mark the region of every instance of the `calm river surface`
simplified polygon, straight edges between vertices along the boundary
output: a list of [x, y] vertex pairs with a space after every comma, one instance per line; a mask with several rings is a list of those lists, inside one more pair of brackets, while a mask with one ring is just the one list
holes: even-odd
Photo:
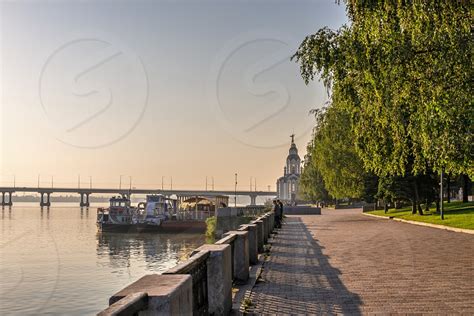
[[146, 274], [162, 272], [187, 257], [192, 250], [206, 241], [203, 235], [125, 234], [98, 233], [95, 223], [97, 204], [82, 210], [74, 204], [56, 203], [48, 210], [31, 203], [16, 203], [10, 210], [7, 206], [1, 211], [0, 246], [0, 315], [93, 315], [108, 305], [108, 298], [117, 291]]

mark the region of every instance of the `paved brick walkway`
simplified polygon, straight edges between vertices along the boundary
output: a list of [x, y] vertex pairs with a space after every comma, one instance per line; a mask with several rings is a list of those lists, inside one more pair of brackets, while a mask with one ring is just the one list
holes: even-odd
[[329, 314], [416, 313], [459, 314], [474, 315], [474, 235], [453, 232], [369, 217], [361, 214], [359, 210], [324, 210], [322, 215], [293, 216], [286, 219], [286, 223], [275, 237], [271, 250], [271, 255], [263, 265], [262, 282], [257, 283], [248, 295], [252, 303], [249, 312], [259, 314]]

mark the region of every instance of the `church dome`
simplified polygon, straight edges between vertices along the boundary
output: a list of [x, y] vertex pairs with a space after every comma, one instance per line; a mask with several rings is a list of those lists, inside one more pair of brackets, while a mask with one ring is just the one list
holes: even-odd
[[292, 143], [290, 148], [289, 150], [289, 154], [287, 159], [295, 158], [299, 159], [298, 152], [296, 145], [293, 143]]
[[295, 143], [294, 142], [294, 135], [292, 135], [292, 139], [291, 144], [289, 151], [289, 154], [287, 158], [287, 161], [292, 160], [300, 160], [300, 157], [299, 157], [297, 148]]

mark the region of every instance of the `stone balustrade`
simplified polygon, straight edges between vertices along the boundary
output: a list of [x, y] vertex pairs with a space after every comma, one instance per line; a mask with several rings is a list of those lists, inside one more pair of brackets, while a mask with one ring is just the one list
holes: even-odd
[[110, 298], [108, 308], [97, 314], [101, 316], [124, 315], [225, 315], [230, 312], [232, 305], [232, 284], [243, 284], [249, 279], [249, 266], [258, 263], [258, 254], [264, 252], [264, 245], [268, 240], [275, 224], [274, 214], [270, 212], [265, 214], [248, 224], [242, 225], [236, 230], [227, 232], [222, 238], [213, 244], [202, 246], [193, 251], [189, 259], [170, 269], [161, 275], [155, 274], [145, 276], [118, 292]]

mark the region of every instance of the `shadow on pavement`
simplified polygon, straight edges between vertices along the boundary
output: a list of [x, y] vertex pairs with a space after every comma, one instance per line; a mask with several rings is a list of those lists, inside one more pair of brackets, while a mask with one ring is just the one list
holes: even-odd
[[291, 217], [286, 219], [285, 225], [278, 231], [272, 244], [271, 255], [264, 264], [262, 276], [263, 282], [257, 283], [250, 294], [250, 305], [247, 309], [249, 314], [341, 314], [360, 315], [361, 300], [359, 296], [349, 291], [339, 277], [341, 272], [330, 265], [328, 257], [321, 252], [324, 248], [318, 244], [299, 217]]

